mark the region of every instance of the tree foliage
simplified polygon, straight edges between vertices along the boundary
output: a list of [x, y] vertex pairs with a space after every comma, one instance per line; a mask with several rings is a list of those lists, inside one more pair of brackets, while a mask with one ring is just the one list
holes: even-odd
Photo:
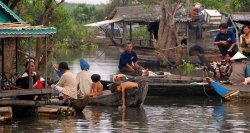
[[249, 6], [250, 2], [249, 0], [195, 0], [192, 2], [199, 2], [204, 5], [205, 5], [206, 8], [211, 8], [219, 10], [223, 12], [232, 13], [232, 12], [243, 11], [243, 12], [246, 11], [250, 11], [250, 10]]

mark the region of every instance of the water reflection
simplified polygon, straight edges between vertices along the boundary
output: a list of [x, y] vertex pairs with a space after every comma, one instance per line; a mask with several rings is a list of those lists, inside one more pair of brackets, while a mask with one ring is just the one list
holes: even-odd
[[90, 122], [89, 127], [88, 127], [90, 131], [95, 132], [132, 132], [136, 131], [145, 132], [147, 131], [147, 119], [145, 115], [145, 111], [144, 108], [129, 108], [124, 112], [122, 112], [120, 108], [114, 107], [109, 107], [99, 106], [95, 107], [93, 106], [89, 106], [85, 109], [84, 109], [83, 113], [86, 119]]
[[[90, 64], [90, 70], [92, 73], [96, 73], [100, 74], [102, 79], [105, 80], [110, 80], [110, 75], [118, 72], [118, 66], [119, 52], [120, 54], [119, 48], [115, 47], [108, 47], [103, 48], [103, 47], [98, 50], [85, 50], [74, 49], [70, 50], [60, 49], [54, 52], [50, 60], [52, 60], [48, 63], [49, 67], [47, 68], [50, 68], [53, 63], [58, 63], [62, 61], [67, 61], [71, 70], [75, 75], [80, 71], [81, 71], [79, 63], [80, 59], [83, 58], [87, 60]], [[55, 74], [51, 68], [48, 72]], [[53, 75], [49, 75], [52, 76], [53, 78]]]
[[72, 133], [77, 132], [125, 132], [123, 133], [132, 132], [249, 132], [250, 126], [250, 121], [249, 108], [248, 104], [221, 103], [215, 100], [200, 98], [176, 98], [173, 101], [173, 98], [160, 97], [154, 97], [150, 98], [147, 98], [145, 104], [140, 108], [127, 108], [125, 113], [122, 112], [120, 108], [115, 107], [97, 106], [87, 106], [83, 112], [70, 117], [56, 117], [56, 115], [43, 116], [39, 115], [36, 117], [23, 117], [15, 118], [11, 124], [0, 124], [0, 132], [64, 132], [68, 132]]

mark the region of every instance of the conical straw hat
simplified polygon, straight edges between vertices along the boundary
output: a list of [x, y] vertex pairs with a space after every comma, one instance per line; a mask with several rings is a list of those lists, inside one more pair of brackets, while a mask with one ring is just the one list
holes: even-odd
[[232, 60], [243, 59], [247, 59], [247, 57], [241, 53], [239, 52], [238, 52], [230, 59]]

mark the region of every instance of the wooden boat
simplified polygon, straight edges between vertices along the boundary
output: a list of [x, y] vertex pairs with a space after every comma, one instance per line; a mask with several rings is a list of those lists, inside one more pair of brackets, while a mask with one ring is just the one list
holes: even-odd
[[210, 78], [207, 78], [207, 81], [210, 86], [211, 84], [211, 86], [223, 99], [228, 100], [234, 100], [249, 101], [250, 99], [250, 85], [241, 85], [243, 86], [237, 85], [233, 85], [220, 83], [215, 81]]
[[[138, 87], [131, 89], [126, 90], [126, 106], [129, 107], [136, 107], [142, 105], [146, 97], [148, 90], [148, 83], [144, 81], [141, 81], [137, 84], [139, 84], [139, 87]], [[116, 106], [121, 106], [122, 104], [122, 93], [120, 92], [114, 92], [109, 94], [96, 97], [89, 97], [89, 101], [88, 104], [93, 105], [99, 105]], [[103, 82], [104, 88], [109, 88], [108, 84]], [[111, 83], [110, 81], [109, 83]]]
[[205, 80], [205, 78], [199, 77], [184, 76], [176, 75], [172, 75], [174, 74], [170, 75], [161, 75], [157, 76], [141, 77], [136, 77], [136, 81], [137, 80], [141, 78], [146, 78], [149, 87], [147, 95], [150, 96], [205, 96], [210, 95], [208, 96], [215, 95], [216, 95], [216, 93], [208, 84]]

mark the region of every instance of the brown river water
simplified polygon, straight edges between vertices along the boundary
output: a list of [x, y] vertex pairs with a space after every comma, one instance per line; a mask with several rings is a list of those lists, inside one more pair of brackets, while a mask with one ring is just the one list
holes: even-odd
[[[171, 132], [184, 133], [207, 132], [211, 133], [228, 132], [238, 132], [236, 133], [250, 132], [250, 116], [249, 112], [250, 108], [250, 104], [242, 103], [222, 103], [220, 99], [214, 99], [207, 97], [147, 97], [143, 106], [139, 108], [129, 108], [124, 112], [122, 112], [120, 107], [92, 106], [87, 106], [82, 113], [79, 113], [74, 116], [66, 117], [57, 117], [56, 115], [40, 116], [42, 115], [34, 116], [25, 116], [15, 117], [12, 122], [0, 124], [0, 133], [46, 133], [50, 132], [61, 133], [73, 133], [92, 132], [109, 133], [113, 132], [121, 133], [119, 132], [128, 133], [133, 132], [137, 133], [146, 132], [162, 132], [166, 133]], [[118, 70], [117, 66], [118, 64], [119, 49], [115, 48], [106, 48], [103, 53], [103, 48], [99, 51], [90, 50], [86, 52], [83, 50], [64, 50], [58, 51], [52, 55], [50, 65], [53, 63], [57, 63], [61, 61], [67, 61], [72, 72], [75, 74], [80, 71], [79, 62], [80, 58], [86, 58], [90, 63], [91, 67], [90, 69], [92, 73], [97, 73], [101, 75], [102, 79], [109, 80], [112, 74], [116, 73]], [[55, 72], [50, 72], [48, 76], [53, 76]], [[158, 68], [151, 68], [155, 70], [161, 70]]]

